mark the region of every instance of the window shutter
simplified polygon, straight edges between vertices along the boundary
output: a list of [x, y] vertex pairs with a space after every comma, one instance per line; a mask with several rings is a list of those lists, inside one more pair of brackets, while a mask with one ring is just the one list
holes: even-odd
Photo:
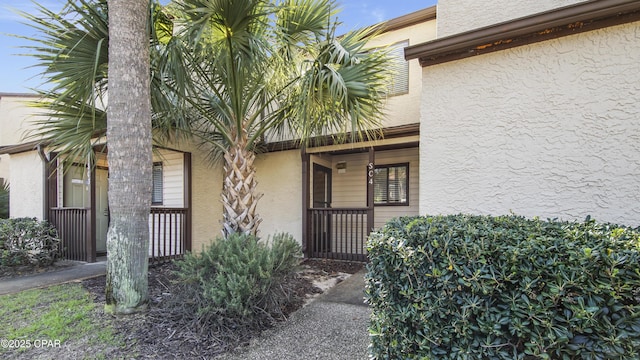
[[404, 41], [402, 42], [391, 45], [390, 50], [390, 54], [393, 59], [395, 72], [392, 84], [390, 86], [389, 95], [395, 95], [408, 93], [409, 89], [409, 62], [404, 57], [404, 48], [410, 45], [408, 41]]
[[163, 168], [162, 163], [154, 163], [153, 166], [152, 178], [153, 178], [152, 202], [152, 204], [157, 205], [161, 205], [163, 202]]
[[374, 172], [374, 203], [386, 203], [388, 199], [387, 196], [387, 190], [388, 168], [376, 168]]

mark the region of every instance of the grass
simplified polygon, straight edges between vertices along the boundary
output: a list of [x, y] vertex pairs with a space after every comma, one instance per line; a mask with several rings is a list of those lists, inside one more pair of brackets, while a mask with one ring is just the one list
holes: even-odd
[[[96, 306], [90, 294], [79, 284], [65, 284], [41, 289], [35, 289], [7, 295], [0, 296], [0, 339], [7, 340], [23, 340], [27, 341], [46, 340], [54, 341], [58, 340], [62, 347], [73, 346], [74, 342], [79, 341], [83, 344], [93, 344], [103, 346], [111, 345], [116, 346], [120, 341], [115, 335], [112, 327], [101, 322], [96, 315]], [[4, 354], [13, 353], [19, 351], [27, 354], [35, 348], [10, 349], [5, 346], [0, 348], [0, 358]], [[99, 352], [92, 355], [100, 357]]]

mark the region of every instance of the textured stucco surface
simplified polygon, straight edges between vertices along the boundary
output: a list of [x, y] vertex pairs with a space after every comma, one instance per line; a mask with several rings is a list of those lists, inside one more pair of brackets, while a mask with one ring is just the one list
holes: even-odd
[[[26, 102], [35, 100], [37, 96], [25, 94], [21, 95], [9, 95], [0, 93], [0, 146], [13, 145], [21, 143], [26, 131], [34, 127], [32, 122], [38, 118], [32, 115], [33, 109], [26, 106]], [[0, 178], [4, 178], [8, 182], [10, 178], [10, 162], [9, 155], [0, 155]]]
[[577, 3], [584, 2], [584, 0], [501, 0], [497, 1], [493, 0], [439, 0], [437, 5], [438, 27], [437, 33], [439, 38], [498, 23], [534, 14]]
[[589, 214], [601, 221], [608, 221], [636, 226], [640, 224], [640, 86], [640, 22], [636, 22], [424, 68], [421, 133], [420, 214], [468, 212], [486, 214], [505, 214], [511, 211], [527, 216], [553, 217], [582, 219]]
[[259, 236], [265, 238], [278, 233], [285, 232], [291, 234], [300, 244], [302, 240], [302, 168], [300, 150], [290, 150], [259, 155], [256, 159], [256, 178], [258, 182], [257, 190], [264, 196], [258, 201], [257, 212], [263, 220], [259, 228]]
[[10, 156], [11, 163], [17, 165], [12, 167], [9, 180], [11, 189], [10, 214], [12, 218], [23, 217], [35, 217], [43, 220], [43, 163], [36, 151], [15, 154]]

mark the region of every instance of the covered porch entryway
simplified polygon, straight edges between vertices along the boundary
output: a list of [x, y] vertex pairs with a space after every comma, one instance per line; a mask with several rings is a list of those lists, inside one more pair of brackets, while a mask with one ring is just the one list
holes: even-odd
[[[61, 161], [56, 160], [49, 162], [47, 170], [45, 204], [48, 221], [55, 226], [61, 239], [62, 254], [65, 259], [91, 262], [95, 262], [97, 256], [107, 255], [106, 238], [109, 221], [108, 194], [108, 165], [106, 151], [96, 153], [96, 166], [88, 166], [84, 163], [73, 163], [65, 170]], [[191, 153], [165, 148], [156, 148], [154, 152], [152, 207], [149, 216], [149, 224], [150, 236], [149, 253], [150, 262], [160, 261], [182, 256], [186, 251], [191, 250]]]
[[419, 126], [406, 126], [388, 131], [384, 140], [338, 145], [332, 145], [310, 148], [302, 154], [303, 184], [303, 246], [306, 257], [358, 261], [367, 261], [366, 242], [371, 231], [383, 226], [385, 222], [394, 217], [418, 215], [419, 137]]

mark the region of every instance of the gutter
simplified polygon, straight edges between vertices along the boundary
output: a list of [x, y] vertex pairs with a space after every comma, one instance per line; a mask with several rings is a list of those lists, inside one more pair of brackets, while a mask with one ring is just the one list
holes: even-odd
[[495, 51], [582, 32], [629, 22], [640, 20], [640, 0], [592, 0], [556, 9], [473, 30], [412, 46], [405, 48], [405, 60], [419, 59], [421, 66], [425, 67], [431, 65], [460, 59], [488, 52]]
[[40, 157], [43, 162], [43, 214], [42, 218], [46, 221], [48, 220], [49, 200], [49, 189], [48, 185], [49, 175], [48, 167], [50, 159], [45, 155], [43, 147], [40, 143], [36, 147], [38, 153]]

